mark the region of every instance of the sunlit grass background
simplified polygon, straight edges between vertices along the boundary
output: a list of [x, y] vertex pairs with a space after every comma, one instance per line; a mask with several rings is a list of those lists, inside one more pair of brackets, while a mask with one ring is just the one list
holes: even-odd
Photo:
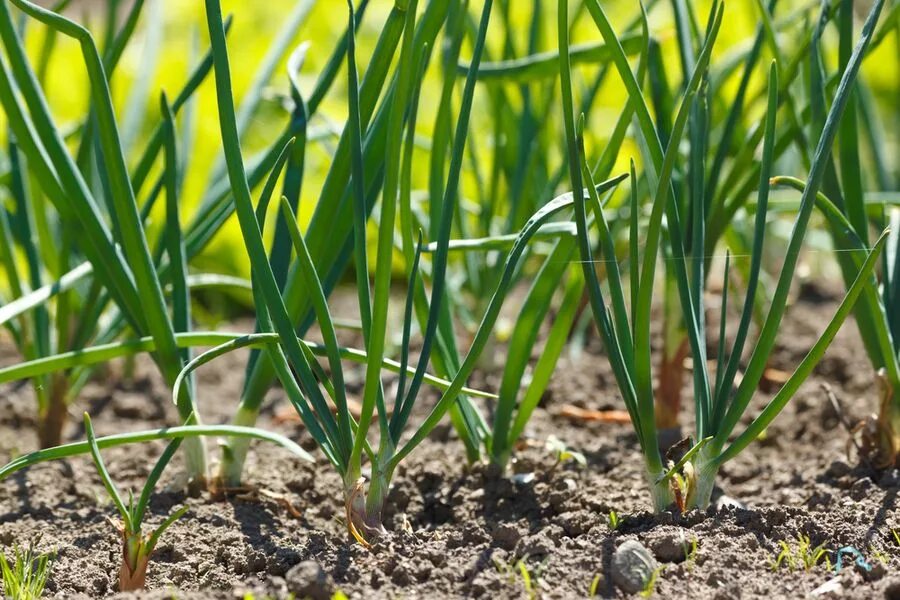
[[[158, 121], [158, 90], [178, 91], [189, 71], [208, 46], [202, 1], [148, 0], [136, 35], [126, 51], [111, 85], [120, 120], [137, 119], [146, 135]], [[235, 16], [229, 37], [235, 94], [240, 98], [247, 90], [267, 50], [296, 4], [290, 0], [245, 1], [223, 0], [223, 12]], [[200, 86], [192, 122], [193, 142], [188, 160], [182, 210], [190, 214], [208, 183], [212, 167], [221, 147], [212, 75]], [[346, 116], [346, 71], [345, 67], [310, 126], [319, 139], [309, 146], [300, 209], [302, 223], [310, 217], [338, 135]], [[47, 96], [61, 123], [73, 124], [86, 113], [87, 80], [77, 43], [60, 35], [48, 74]], [[346, 25], [347, 7], [340, 0], [317, 0], [295, 38], [293, 46], [308, 40], [310, 46], [300, 82], [310, 90]], [[283, 99], [288, 89], [284, 56], [269, 84], [262, 105], [244, 142], [246, 157], [267, 147], [279, 135], [289, 115]], [[876, 96], [882, 116], [897, 112], [900, 61], [895, 31], [864, 64], [863, 76]], [[196, 267], [246, 276], [250, 270], [234, 216], [194, 263]], [[759, 22], [754, 0], [731, 0], [714, 54], [713, 65], [740, 45], [749, 43]], [[588, 142], [600, 149], [626, 99], [626, 92], [613, 75], [606, 80], [588, 117]], [[389, 0], [371, 0], [358, 35], [360, 68], [364, 68], [393, 3]], [[418, 134], [422, 147], [427, 150], [440, 89], [440, 67], [434, 58], [422, 91]], [[678, 73], [677, 51], [669, 2], [661, 2], [652, 10], [650, 22], [653, 35], [660, 40], [669, 73]], [[494, 145], [505, 141], [491, 139], [484, 83], [478, 89], [469, 144], [475, 144], [476, 155], [488, 157]], [[557, 92], [541, 124], [543, 147], [554, 154], [553, 164], [560, 163], [563, 132]], [[512, 39], [519, 52], [524, 52], [533, 3], [525, 0], [511, 1]], [[90, 27], [101, 39], [106, 2], [74, 1], [68, 13]], [[555, 0], [544, 0], [543, 50], [555, 49]], [[636, 2], [616, 2], [606, 8], [621, 27], [635, 16]], [[574, 32], [573, 43], [597, 41], [601, 39], [589, 18], [581, 18]], [[506, 34], [499, 19], [493, 19], [487, 61], [498, 56]], [[46, 31], [38, 24], [30, 24], [29, 50], [36, 57]], [[615, 169], [625, 171], [630, 158], [638, 159], [638, 149], [627, 139]], [[825, 45], [832, 70], [837, 60], [835, 32], [829, 30]], [[810, 1], [783, 0], [778, 4], [777, 19]], [[710, 1], [691, 3], [700, 22], [705, 22]], [[427, 169], [413, 169], [415, 187], [425, 188]], [[578, 67], [576, 74], [586, 83], [598, 67]], [[467, 166], [462, 193], [472, 192], [474, 177]], [[476, 15], [483, 2], [472, 0], [469, 11]], [[140, 148], [144, 140], [124, 140], [133, 149]], [[762, 76], [751, 87], [751, 95], [763, 87]], [[514, 85], [510, 84], [512, 101], [521, 101]], [[127, 2], [120, 2], [119, 14], [127, 12]], [[728, 81], [733, 95], [738, 77]], [[858, 2], [861, 15], [870, 3]], [[467, 41], [463, 58], [472, 51]], [[884, 131], [886, 137], [896, 136], [896, 131]]]

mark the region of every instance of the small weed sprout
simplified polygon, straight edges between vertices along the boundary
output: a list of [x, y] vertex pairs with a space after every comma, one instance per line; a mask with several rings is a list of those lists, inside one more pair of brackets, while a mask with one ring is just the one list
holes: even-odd
[[602, 580], [601, 576], [598, 572], [593, 578], [589, 587], [588, 596], [592, 598], [597, 596], [600, 583]]
[[585, 457], [582, 453], [569, 449], [565, 443], [554, 435], [550, 435], [545, 444], [545, 449], [553, 455], [555, 462], [553, 466], [550, 470], [551, 472], [564, 463], [573, 461], [582, 467], [586, 466], [587, 462]]
[[811, 542], [809, 536], [799, 535], [796, 540], [796, 552], [786, 540], [779, 540], [780, 552], [771, 563], [772, 571], [777, 571], [784, 565], [792, 572], [801, 566], [808, 573], [818, 564], [824, 561], [830, 571], [830, 551], [826, 548], [824, 543], [814, 547]]
[[770, 565], [773, 572], [779, 570], [784, 563], [792, 573], [796, 566], [795, 558], [791, 548], [787, 542], [783, 540], [779, 540], [779, 545], [782, 549], [771, 563]]
[[[525, 555], [515, 562], [507, 563], [492, 556], [492, 560], [498, 573], [506, 578], [510, 584], [515, 584], [517, 579], [521, 579], [522, 585], [525, 592], [525, 596], [531, 600], [538, 598], [538, 591], [540, 574], [546, 560], [541, 562], [537, 567], [532, 570], [528, 567], [528, 555]], [[599, 582], [599, 574], [594, 580]], [[593, 583], [591, 589], [595, 589]]]
[[824, 543], [814, 547], [811, 542], [809, 537], [804, 535], [800, 535], [797, 540], [798, 546], [798, 552], [800, 559], [805, 571], [809, 572], [824, 559], [828, 559], [829, 552], [826, 548]]
[[531, 600], [536, 599], [537, 594], [532, 577], [526, 562], [526, 557], [524, 557], [515, 564], [521, 577], [526, 596]]
[[658, 566], [651, 574], [643, 589], [638, 594], [643, 598], [649, 598], [654, 594], [656, 586], [659, 580], [659, 577], [665, 568], [665, 566]]
[[872, 556], [882, 564], [882, 565], [887, 566], [889, 558], [885, 551], [879, 548], [874, 545], [870, 545], [869, 549]]
[[686, 565], [687, 570], [691, 571], [695, 565], [699, 548], [699, 543], [697, 538], [693, 537], [688, 543], [687, 539], [683, 541], [683, 547], [685, 555]]
[[610, 530], [615, 531], [619, 528], [620, 522], [620, 518], [615, 510], [610, 510], [607, 521], [608, 526]]
[[27, 548], [23, 550], [17, 545], [13, 547], [13, 556], [10, 561], [0, 552], [0, 572], [2, 572], [2, 589], [4, 597], [14, 600], [36, 600], [41, 597], [49, 575], [54, 557], [53, 553], [36, 554], [33, 545], [29, 544]]

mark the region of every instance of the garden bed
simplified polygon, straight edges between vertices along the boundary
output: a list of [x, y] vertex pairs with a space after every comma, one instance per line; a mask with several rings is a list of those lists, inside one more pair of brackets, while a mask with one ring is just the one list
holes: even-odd
[[[218, 499], [207, 495], [188, 499], [178, 489], [179, 455], [151, 501], [150, 525], [159, 522], [173, 507], [187, 502], [191, 511], [165, 534], [150, 563], [146, 591], [133, 597], [235, 598], [251, 592], [254, 597], [328, 597], [339, 590], [351, 598], [439, 597], [554, 598], [626, 596], [612, 581], [612, 554], [623, 541], [636, 538], [654, 553], [662, 566], [652, 590], [656, 597], [734, 598], [806, 596], [835, 577], [830, 595], [855, 598], [900, 597], [896, 505], [900, 476], [896, 470], [877, 473], [846, 456], [847, 434], [820, 386], [829, 383], [842, 401], [849, 419], [859, 420], [874, 408], [875, 387], [855, 326], [843, 329], [818, 370], [762, 439], [722, 469], [720, 481], [726, 496], [705, 512], [650, 514], [640, 454], [630, 425], [573, 421], [559, 414], [564, 404], [589, 409], [622, 409], [607, 362], [593, 339], [579, 360], [564, 359], [532, 421], [513, 468], [516, 478], [497, 478], [481, 467], [467, 467], [462, 446], [448, 426], [442, 426], [397, 470], [384, 521], [393, 534], [370, 551], [348, 539], [338, 477], [319, 453], [316, 465], [299, 462], [282, 449], [257, 442], [250, 456], [250, 483], [259, 489]], [[60, 598], [113, 596], [121, 543], [107, 519], [115, 514], [88, 457], [37, 465], [0, 484], [0, 542], [4, 547], [40, 539], [39, 549], [57, 551], [46, 593]], [[178, 421], [168, 390], [149, 361], [140, 359], [134, 381], [92, 382], [78, 405], [92, 413], [98, 434], [144, 429]], [[806, 288], [788, 314], [773, 367], [791, 369], [802, 357], [838, 300], [836, 291]], [[224, 422], [233, 411], [243, 379], [243, 356], [237, 352], [199, 370], [199, 403], [207, 422]], [[31, 386], [4, 386], [0, 399], [0, 459], [35, 448]], [[104, 450], [110, 472], [122, 486], [140, 487], [163, 445], [156, 443]], [[269, 395], [261, 425], [291, 436], [313, 452], [314, 445], [301, 426], [284, 419], [292, 413], [278, 389]], [[587, 457], [586, 468], [571, 462], [559, 465], [543, 444], [552, 434]], [[807, 571], [798, 545], [801, 535], [832, 553]], [[835, 574], [835, 551], [851, 546], [863, 553], [872, 570], [853, 565], [847, 554], [840, 575]], [[497, 387], [492, 375], [479, 374], [473, 383], [489, 390]], [[361, 372], [351, 370], [350, 397], [361, 388]], [[83, 439], [85, 432], [71, 425], [66, 439]], [[784, 541], [792, 551], [775, 569]], [[618, 527], [611, 528], [610, 513], [618, 515]], [[3, 349], [4, 365], [14, 359]], [[729, 497], [746, 507], [729, 506]]]

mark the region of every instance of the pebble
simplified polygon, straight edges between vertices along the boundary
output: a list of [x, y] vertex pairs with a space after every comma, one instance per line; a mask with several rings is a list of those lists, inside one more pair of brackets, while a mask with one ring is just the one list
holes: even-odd
[[500, 523], [492, 532], [492, 541], [499, 546], [507, 550], [512, 550], [522, 537], [522, 534], [514, 524], [508, 523]]
[[625, 542], [617, 548], [613, 556], [611, 573], [613, 582], [627, 593], [636, 593], [644, 590], [658, 567], [657, 562], [648, 550], [640, 543], [634, 540], [630, 540]]
[[900, 600], [900, 577], [896, 577], [896, 576], [887, 581], [887, 584], [884, 589], [884, 596], [885, 600]]
[[329, 600], [335, 590], [334, 582], [318, 563], [312, 560], [306, 560], [297, 564], [288, 571], [285, 578], [289, 591], [297, 597], [315, 600]]
[[843, 586], [840, 577], [834, 577], [818, 587], [811, 592], [811, 596], [823, 596], [827, 594], [840, 594], [843, 590]]
[[676, 531], [664, 531], [652, 538], [648, 544], [654, 555], [661, 562], [680, 562], [686, 559], [686, 552], [690, 550], [692, 546], [691, 541], [687, 539], [683, 531], [680, 530]]
[[717, 511], [728, 508], [745, 509], [748, 507], [743, 503], [725, 494], [722, 494], [715, 500], [714, 505]]
[[861, 478], [854, 483], [851, 488], [849, 494], [851, 498], [857, 502], [860, 502], [867, 497], [873, 486], [872, 481], [867, 478]]
[[842, 477], [846, 475], [851, 471], [851, 467], [845, 462], [840, 460], [836, 460], [831, 463], [826, 472], [826, 474], [833, 478], [838, 478]]
[[516, 486], [520, 487], [524, 487], [530, 484], [535, 481], [535, 475], [532, 471], [527, 473], [521, 473], [513, 475], [511, 479]]

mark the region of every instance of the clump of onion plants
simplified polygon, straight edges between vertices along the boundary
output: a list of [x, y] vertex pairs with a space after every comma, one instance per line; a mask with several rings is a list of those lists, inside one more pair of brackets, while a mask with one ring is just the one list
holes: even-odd
[[[8, 117], [12, 163], [12, 192], [16, 201], [15, 228], [10, 229], [5, 214], [2, 222], [5, 263], [18, 301], [5, 308], [3, 321], [9, 325], [17, 317], [21, 326], [13, 330], [27, 358], [44, 358], [69, 349], [77, 349], [97, 334], [98, 319], [110, 302], [114, 303], [116, 317], [139, 335], [150, 335], [154, 342], [154, 356], [163, 376], [172, 383], [183, 365], [185, 353], [178, 348], [174, 332], [183, 330], [189, 320], [184, 303], [174, 302], [180, 314], [170, 314], [150, 248], [132, 178], [127, 169], [121, 132], [117, 124], [109, 91], [109, 78], [132, 32], [142, 3], [137, 3], [123, 29], [102, 56], [87, 29], [54, 12], [22, 0], [0, 6], [0, 37], [6, 50], [6, 59], [0, 62], [0, 99]], [[78, 153], [74, 158], [68, 151], [60, 128], [51, 114], [37, 74], [25, 55], [23, 42], [13, 24], [11, 9], [13, 5], [30, 17], [79, 42], [90, 81], [90, 116], [86, 119]], [[37, 380], [41, 445], [58, 445], [69, 401], [84, 382], [84, 373], [59, 373]], [[28, 259], [28, 280], [34, 291], [24, 296], [10, 256], [13, 252], [13, 232]], [[205, 477], [205, 452], [198, 440], [190, 441], [187, 464], [192, 477], [200, 483]], [[181, 243], [180, 231], [170, 231], [166, 255], [174, 267], [176, 296], [183, 286], [185, 271], [171, 250]], [[176, 402], [185, 420], [196, 410], [190, 389]], [[56, 257], [56, 264], [47, 270], [59, 280], [48, 287], [40, 286], [47, 275], [38, 257]], [[90, 273], [97, 282], [86, 291], [73, 289], [77, 281]], [[183, 105], [203, 76], [201, 68], [196, 81], [179, 100]], [[96, 180], [90, 175], [95, 158], [104, 168]], [[53, 206], [58, 222], [48, 222], [44, 211]], [[80, 255], [88, 260], [83, 265], [72, 268]], [[161, 144], [147, 149], [147, 156], [157, 153]], [[52, 312], [46, 302], [55, 295], [56, 302]], [[27, 190], [25, 181], [37, 182], [36, 189]], [[58, 244], [54, 227], [61, 232], [62, 245]]]
[[[884, 127], [865, 82], [858, 78], [848, 94], [844, 116], [839, 126], [837, 152], [826, 158], [824, 180], [814, 197], [828, 228], [845, 283], [850, 286], [858, 269], [863, 251], [872, 242], [872, 231], [890, 226], [891, 232], [883, 258], [878, 287], [867, 288], [855, 309], [854, 316], [863, 344], [877, 377], [877, 382], [873, 382], [873, 395], [877, 397], [875, 418], [862, 423], [860, 448], [864, 459], [877, 468], [885, 468], [897, 465], [900, 452], [900, 241], [900, 212], [895, 206], [870, 202], [871, 195], [865, 188], [863, 156], [870, 156], [872, 180], [882, 191], [895, 187], [896, 169], [890, 167], [889, 157], [893, 151], [880, 133]], [[842, 0], [835, 11], [824, 10], [812, 35], [813, 42], [809, 58], [810, 76], [810, 127], [814, 130], [824, 122], [827, 101], [835, 102], [840, 88], [832, 94], [830, 81], [842, 76], [852, 67], [853, 47], [853, 2]], [[838, 71], [829, 77], [821, 53], [821, 36], [832, 21], [837, 29], [839, 38]], [[772, 184], [791, 187], [803, 193], [807, 193], [808, 183], [795, 177], [773, 177]], [[889, 17], [881, 31], [875, 33], [870, 46], [877, 46], [892, 25]], [[890, 15], [898, 15], [896, 5]]]
[[[718, 337], [718, 366], [713, 377], [709, 370], [703, 287], [705, 259], [701, 253], [686, 258], [686, 235], [696, 248], [703, 248], [705, 198], [693, 194], [684, 212], [672, 192], [672, 176], [689, 117], [696, 109], [697, 94], [706, 72], [712, 48], [724, 17], [724, 5], [713, 3], [703, 42], [677, 110], [668, 143], [663, 147], [638, 82], [598, 0], [587, 0], [587, 10], [614, 53], [614, 63], [630, 97], [644, 148], [644, 168], [652, 198], [649, 220], [642, 232], [636, 209], [631, 216], [631, 265], [627, 278], [612, 264], [605, 292], [592, 266], [595, 256], [607, 257], [609, 230], [591, 184], [592, 176], [584, 160], [583, 124], [575, 121], [568, 49], [568, 3], [561, 0], [558, 8], [560, 56], [559, 61], [572, 186], [579, 191], [584, 181], [589, 195], [575, 194], [575, 218], [591, 306], [620, 390], [638, 436], [655, 510], [662, 510], [675, 499], [681, 509], [708, 506], [720, 465], [740, 453], [773, 421], [819, 361], [862, 293], [874, 286], [873, 272], [888, 234], [882, 233], [870, 251], [861, 250], [855, 280], [814, 346], [765, 409], [731, 439], [756, 390], [777, 338], [802, 243], [846, 102], [884, 2], [876, 2], [864, 25], [860, 41], [849, 58], [816, 147], [813, 162], [769, 310], [740, 382], [733, 388], [751, 315], [764, 238], [778, 103], [778, 67], [774, 62], [770, 70], [767, 107], [750, 277], [734, 347], [727, 349], [727, 283], [722, 302], [722, 323]], [[657, 262], [662, 254], [673, 262], [681, 311], [687, 327], [694, 367], [696, 434], [683, 455], [666, 461], [660, 456], [654, 412], [654, 394], [650, 353], [650, 321]], [[595, 254], [587, 227], [587, 214], [592, 214], [598, 225], [600, 252]], [[631, 280], [631, 307], [627, 307], [623, 284]], [[637, 206], [637, 188], [632, 180], [632, 205]], [[643, 256], [638, 249], [638, 236], [643, 232]]]
[[[363, 544], [383, 534], [382, 510], [396, 466], [421, 443], [457, 401], [490, 336], [520, 260], [530, 240], [551, 216], [572, 205], [571, 193], [547, 203], [529, 219], [510, 247], [502, 272], [473, 341], [447, 389], [422, 423], [404, 436], [441, 325], [451, 228], [458, 208], [459, 182], [469, 126], [477, 68], [483, 52], [492, 3], [485, 2], [475, 37], [472, 65], [462, 93], [446, 182], [440, 198], [440, 212], [431, 267], [431, 296], [419, 300], [425, 316], [421, 351], [414, 369], [410, 370], [409, 342], [417, 294], [424, 292], [419, 274], [423, 239], [415, 242], [408, 218], [411, 210], [403, 182], [409, 178], [409, 152], [402, 153], [403, 130], [407, 130], [407, 144], [412, 143], [413, 118], [423, 69], [424, 41], [417, 37], [417, 0], [406, 3], [396, 85], [392, 88], [385, 131], [366, 130], [360, 117], [360, 96], [356, 63], [352, 4], [348, 42], [349, 119], [345, 128], [349, 146], [353, 235], [352, 253], [367, 363], [359, 420], [349, 412], [340, 352], [321, 277], [316, 268], [309, 245], [311, 231], [302, 236], [290, 203], [283, 199], [280, 205], [297, 258], [293, 264], [323, 336], [329, 372], [298, 342], [284, 292], [280, 289], [262, 242], [262, 226], [272, 190], [266, 189], [255, 209], [242, 165], [240, 144], [236, 131], [228, 55], [218, 0], [206, 0], [207, 18], [213, 49], [216, 86], [223, 145], [243, 238], [251, 261], [259, 328], [278, 335], [278, 344], [266, 346], [267, 355], [288, 396], [313, 438], [342, 478], [348, 531]], [[399, 377], [392, 401], [383, 385], [379, 366], [384, 358], [392, 264], [398, 212], [409, 283], [404, 309]], [[372, 145], [383, 134], [384, 164], [377, 238], [369, 241], [367, 229], [370, 193], [366, 192], [365, 140]], [[375, 272], [369, 273], [368, 241], [375, 244]], [[371, 445], [367, 436], [377, 421], [378, 446]], [[372, 474], [366, 479], [362, 477], [363, 458], [367, 459]], [[419, 23], [428, 20], [433, 3], [427, 6]], [[600, 186], [611, 187], [617, 180]]]
[[[0, 6], [0, 39], [6, 51], [0, 62], [0, 102], [8, 119], [4, 164], [10, 168], [0, 179], [11, 201], [0, 206], [0, 261], [7, 275], [0, 321], [8, 330], [26, 362], [1, 370], [0, 381], [32, 377], [38, 404], [38, 437], [42, 448], [60, 445], [69, 407], [99, 366], [112, 358], [146, 352], [154, 358], [164, 379], [172, 386], [191, 356], [189, 348], [199, 344], [217, 344], [241, 335], [192, 331], [191, 293], [204, 288], [250, 290], [249, 281], [213, 273], [189, 272], [187, 264], [207, 246], [231, 214], [230, 188], [222, 183], [221, 164], [214, 167], [195, 214], [182, 224], [182, 193], [189, 163], [183, 155], [192, 148], [193, 96], [212, 68], [212, 54], [198, 55], [180, 91], [162, 107], [147, 139], [141, 135], [143, 114], [148, 113], [146, 82], [153, 79], [164, 17], [157, 8], [145, 12], [143, 0], [130, 4], [126, 16], [109, 11], [101, 49], [87, 28], [59, 14], [69, 2], [64, 0], [49, 10], [23, 0]], [[89, 80], [89, 108], [70, 132], [54, 118], [45, 91], [48, 64], [56, 58], [55, 39], [61, 34], [78, 40]], [[299, 1], [284, 21], [283, 29], [273, 42], [241, 106], [240, 133], [244, 134], [263, 100], [262, 91], [313, 4]], [[111, 79], [140, 21], [144, 20], [147, 32], [144, 58], [122, 118], [117, 119], [110, 96]], [[250, 183], [260, 185], [287, 140], [305, 132], [305, 113], [296, 112], [281, 136], [248, 166]], [[206, 481], [206, 451], [200, 438], [185, 442], [186, 467], [195, 486]], [[185, 385], [175, 399], [181, 421], [199, 420], [193, 385]], [[46, 26], [45, 40], [36, 62], [28, 60], [24, 41], [36, 22]], [[311, 101], [319, 102], [334, 79], [325, 71]], [[150, 216], [164, 197], [165, 218], [154, 224]], [[289, 66], [293, 73], [302, 66], [302, 51]], [[14, 22], [16, 8], [27, 17]], [[291, 158], [302, 163], [302, 151]]]

